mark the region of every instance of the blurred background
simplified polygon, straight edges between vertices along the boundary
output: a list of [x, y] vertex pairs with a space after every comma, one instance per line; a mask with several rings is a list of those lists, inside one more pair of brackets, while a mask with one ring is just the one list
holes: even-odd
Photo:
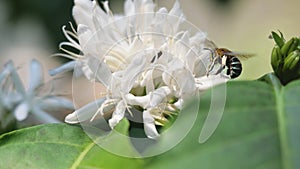
[[[214, 0], [180, 0], [181, 5], [187, 19], [196, 26], [208, 34], [209, 38], [213, 41], [220, 47], [225, 47], [235, 51], [255, 54], [255, 57], [243, 62], [244, 70], [241, 76], [238, 80], [245, 79], [255, 79], [266, 73], [271, 72], [270, 59], [270, 52], [275, 42], [267, 38], [272, 30], [278, 30], [282, 31], [287, 39], [293, 36], [298, 36], [300, 24], [299, 20], [300, 12], [299, 8], [300, 4], [299, 0]], [[69, 21], [73, 22], [72, 17], [72, 10], [73, 0], [53, 0], [49, 1], [45, 0], [0, 0], [0, 67], [10, 59], [14, 60], [16, 65], [20, 67], [19, 72], [24, 72], [24, 80], [26, 84], [27, 69], [30, 58], [37, 58], [44, 65], [46, 81], [50, 79], [47, 73], [48, 69], [55, 67], [68, 60], [62, 58], [50, 57], [50, 55], [58, 52], [58, 44], [66, 39], [63, 35], [61, 28], [63, 25], [67, 25]], [[62, 76], [64, 80], [57, 81], [59, 90], [63, 92], [71, 92], [70, 83], [63, 84], [71, 81], [71, 73]], [[111, 8], [114, 13], [121, 13], [123, 10], [123, 0], [111, 0], [110, 3]], [[175, 0], [154, 0], [158, 7], [165, 6], [170, 10]]]
[[29, 77], [29, 64], [32, 58], [34, 58], [41, 62], [44, 68], [45, 83], [48, 85], [55, 83], [56, 88], [54, 89], [61, 94], [71, 91], [69, 86], [65, 86], [66, 79], [70, 80], [71, 74], [67, 74], [62, 78], [57, 78], [53, 80], [48, 74], [48, 70], [58, 66], [66, 60], [60, 60], [63, 58], [50, 57], [50, 55], [58, 52], [58, 47], [59, 42], [65, 40], [61, 31], [61, 26], [68, 23], [72, 19], [71, 12], [73, 2], [71, 0], [67, 1], [53, 0], [54, 1], [24, 0], [0, 0], [0, 70], [2, 70], [3, 65], [9, 60], [13, 60], [23, 81], [25, 86], [27, 86]]

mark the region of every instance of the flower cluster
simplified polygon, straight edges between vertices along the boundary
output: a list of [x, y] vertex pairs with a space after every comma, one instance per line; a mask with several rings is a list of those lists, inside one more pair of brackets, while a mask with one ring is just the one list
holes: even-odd
[[[220, 83], [225, 83], [229, 78], [213, 71], [207, 77], [207, 72], [212, 60], [210, 51], [206, 49], [211, 44], [205, 33], [199, 30], [193, 31], [187, 29], [193, 28], [186, 20], [177, 0], [170, 12], [165, 8], [161, 8], [155, 11], [155, 6], [152, 0], [125, 0], [124, 15], [114, 15], [110, 9], [107, 1], [103, 2], [103, 11], [96, 0], [76, 0], [73, 9], [73, 15], [77, 25], [77, 31], [71, 24], [72, 32], [63, 27], [63, 31], [69, 42], [61, 42], [60, 47], [65, 53], [60, 55], [73, 60], [48, 72], [53, 75], [70, 70], [83, 73], [87, 79], [104, 85], [106, 89], [106, 96], [79, 109], [65, 118], [66, 123], [76, 123], [88, 120], [93, 120], [98, 115], [109, 117], [108, 121], [111, 128], [115, 127], [118, 122], [125, 117], [135, 120], [136, 113], [141, 113], [146, 137], [156, 139], [159, 135], [155, 125], [165, 125], [168, 121], [168, 117], [178, 113], [185, 101], [198, 93]], [[77, 53], [71, 52], [65, 48], [70, 47], [80, 51]], [[186, 29], [187, 25], [192, 27]]]
[[12, 61], [5, 64], [4, 69], [0, 73], [0, 120], [1, 128], [5, 129], [12, 123], [16, 121], [22, 121], [27, 118], [29, 113], [32, 113], [36, 117], [42, 122], [49, 123], [55, 123], [59, 121], [45, 112], [46, 111], [51, 110], [68, 109], [72, 110], [73, 106], [72, 102], [62, 97], [56, 96], [50, 93], [51, 91], [45, 93], [45, 91], [41, 91], [43, 84], [43, 73], [41, 64], [36, 60], [32, 60], [30, 66], [30, 77], [28, 87], [26, 90], [22, 82]]
[[294, 37], [290, 39], [290, 40], [286, 42], [281, 32], [280, 33], [280, 37], [277, 33], [273, 32], [272, 33], [272, 37], [275, 41], [276, 45], [273, 49], [272, 51], [271, 64], [276, 75], [281, 81], [284, 85], [293, 80], [298, 79], [300, 78], [300, 38], [298, 37]]

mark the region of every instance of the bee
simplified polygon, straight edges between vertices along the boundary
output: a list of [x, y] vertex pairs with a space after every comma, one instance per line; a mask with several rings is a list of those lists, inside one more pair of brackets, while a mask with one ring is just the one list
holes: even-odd
[[220, 64], [221, 64], [221, 66], [218, 70], [216, 74], [220, 73], [221, 72], [227, 67], [226, 75], [230, 77], [232, 79], [236, 78], [241, 74], [242, 70], [242, 66], [241, 62], [239, 58], [246, 59], [253, 56], [253, 54], [244, 54], [233, 52], [230, 50], [226, 48], [219, 48], [215, 47], [214, 49], [208, 48], [204, 48], [205, 50], [209, 50], [212, 54], [212, 62], [208, 69], [207, 73], [207, 77], [209, 74], [213, 69], [216, 62]]

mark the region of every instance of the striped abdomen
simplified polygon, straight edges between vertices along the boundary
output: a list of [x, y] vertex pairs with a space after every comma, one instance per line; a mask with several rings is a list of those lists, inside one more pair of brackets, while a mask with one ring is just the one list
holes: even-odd
[[237, 77], [241, 74], [242, 70], [242, 65], [240, 61], [237, 57], [233, 56], [227, 56], [226, 65], [228, 69], [227, 71], [227, 75], [231, 76], [229, 77], [233, 79]]

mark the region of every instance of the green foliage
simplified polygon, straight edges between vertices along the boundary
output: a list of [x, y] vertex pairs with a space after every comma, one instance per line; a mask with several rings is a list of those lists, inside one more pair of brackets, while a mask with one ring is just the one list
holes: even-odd
[[[121, 158], [123, 157], [116, 156], [102, 149], [87, 136], [79, 126], [74, 126], [63, 124], [49, 124], [23, 129], [6, 134], [5, 134], [0, 137], [0, 168], [3, 169], [74, 169], [81, 168], [79, 169], [102, 168], [121, 168], [124, 166], [131, 168], [140, 168], [142, 161], [137, 159]], [[115, 140], [115, 143], [111, 143], [112, 147], [117, 142], [119, 148], [124, 148], [124, 151], [132, 150], [127, 140]], [[124, 131], [128, 131], [129, 124], [123, 122], [117, 128], [123, 128]]]
[[[239, 169], [243, 168], [256, 169], [293, 169], [300, 168], [300, 163], [298, 159], [300, 152], [300, 112], [300, 81], [294, 81], [283, 87], [274, 75], [270, 74], [257, 81], [235, 81], [227, 83], [227, 97], [225, 110], [221, 122], [211, 137], [203, 144], [199, 144], [199, 136], [211, 104], [211, 96], [209, 91], [202, 95], [199, 113], [194, 125], [186, 137], [175, 147], [165, 153], [153, 157], [136, 159], [117, 156], [97, 146], [83, 131], [80, 127], [72, 125], [56, 124], [45, 125], [19, 130], [0, 136], [0, 168], [45, 169], [55, 169], [80, 168], [84, 169], [143, 168], [149, 169], [170, 168], [174, 169], [178, 168], [229, 169]], [[107, 137], [114, 138], [109, 140], [99, 140], [118, 149], [135, 154], [136, 152], [129, 139], [117, 136], [116, 132], [112, 132]], [[150, 153], [158, 149], [162, 149], [170, 142], [172, 137], [180, 132], [180, 127], [175, 131], [168, 131], [155, 145], [149, 145], [145, 153]], [[117, 131], [127, 135], [129, 124], [124, 119], [117, 127]], [[185, 126], [187, 121], [181, 120], [175, 125]], [[189, 113], [191, 105], [180, 113]]]

